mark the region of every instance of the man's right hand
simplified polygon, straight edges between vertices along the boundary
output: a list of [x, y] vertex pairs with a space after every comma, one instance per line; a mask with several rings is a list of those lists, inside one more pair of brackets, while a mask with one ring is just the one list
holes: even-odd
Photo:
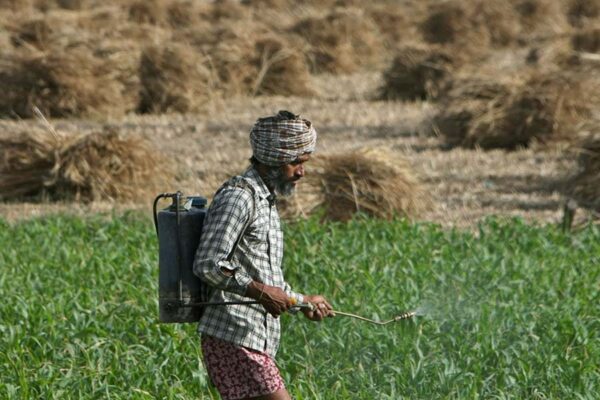
[[289, 310], [292, 305], [292, 300], [288, 296], [281, 288], [267, 285], [254, 281], [250, 283], [247, 289], [246, 296], [258, 301], [270, 314], [277, 318], [283, 313]]

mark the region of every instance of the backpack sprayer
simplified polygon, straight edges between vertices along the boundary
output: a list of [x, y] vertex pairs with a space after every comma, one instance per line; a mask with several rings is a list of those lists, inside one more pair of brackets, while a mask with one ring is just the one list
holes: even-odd
[[[159, 322], [168, 323], [176, 323], [199, 322], [205, 306], [217, 306], [247, 304], [258, 304], [258, 301], [216, 302], [205, 302], [207, 289], [199, 278], [193, 272], [193, 265], [207, 211], [207, 199], [200, 196], [185, 196], [179, 191], [175, 193], [167, 193], [159, 194], [155, 199], [153, 205], [153, 214], [155, 227], [159, 242]], [[386, 321], [377, 321], [349, 313], [333, 310], [334, 314], [353, 318], [379, 325], [383, 325], [411, 318], [417, 315], [417, 311], [406, 312]], [[158, 200], [169, 197], [172, 201], [170, 206], [157, 213]], [[311, 303], [294, 304], [292, 308], [315, 310], [315, 306]]]

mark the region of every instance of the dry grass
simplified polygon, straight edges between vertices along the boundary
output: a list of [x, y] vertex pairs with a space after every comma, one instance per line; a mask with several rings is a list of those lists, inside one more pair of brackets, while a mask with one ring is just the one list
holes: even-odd
[[183, 113], [201, 110], [214, 95], [216, 83], [214, 74], [208, 58], [198, 55], [192, 47], [186, 45], [169, 43], [164, 45], [149, 47], [143, 51], [140, 65], [141, 93], [138, 111], [144, 113], [161, 113], [178, 112]]
[[581, 26], [585, 25], [587, 21], [591, 21], [593, 23], [600, 15], [600, 0], [569, 0], [567, 13], [570, 23], [574, 26]]
[[334, 11], [322, 17], [311, 17], [304, 19], [293, 26], [292, 31], [305, 39], [310, 47], [307, 55], [311, 68], [314, 72], [349, 73], [364, 67], [373, 66], [381, 62], [383, 50], [378, 28], [361, 9], [347, 9]]
[[519, 77], [505, 77], [503, 81], [489, 74], [480, 77], [456, 80], [441, 98], [440, 111], [434, 120], [437, 130], [445, 139], [447, 144], [453, 146], [458, 145], [470, 147], [514, 149], [523, 146], [527, 146], [533, 141], [545, 143], [572, 142], [577, 140], [576, 126], [593, 116], [594, 111], [600, 104], [600, 82], [597, 78], [597, 73], [587, 68], [571, 67], [567, 69], [543, 71], [533, 69], [526, 81]]
[[579, 168], [578, 173], [571, 178], [567, 185], [569, 195], [577, 200], [580, 205], [600, 211], [600, 123], [597, 121], [582, 129], [588, 131], [588, 137], [580, 143], [576, 145], [575, 150], [579, 155]]
[[387, 100], [415, 100], [435, 98], [451, 72], [453, 61], [448, 53], [433, 47], [408, 45], [397, 50], [396, 55], [388, 69], [383, 74], [383, 82], [378, 91], [377, 98]]
[[88, 49], [84, 47], [74, 48], [43, 52], [25, 52], [14, 56], [7, 67], [0, 70], [0, 90], [3, 94], [0, 98], [0, 115], [27, 117], [32, 116], [32, 106], [38, 106], [45, 114], [56, 117], [103, 115], [121, 115], [135, 108], [136, 94], [127, 92], [122, 82], [118, 80], [119, 67], [108, 60], [97, 57]]
[[18, 200], [29, 197], [48, 198], [55, 200], [95, 201], [102, 200], [133, 200], [159, 191], [159, 185], [163, 185], [173, 179], [165, 162], [148, 144], [135, 137], [124, 137], [118, 131], [109, 129], [85, 135], [66, 135], [51, 131], [36, 129], [0, 139], [1, 156], [0, 165], [0, 190], [2, 200]]
[[304, 96], [312, 94], [310, 73], [302, 55], [303, 51], [298, 42], [287, 38], [275, 35], [262, 25], [254, 23], [248, 23], [225, 26], [217, 30], [214, 37], [220, 38], [214, 43], [208, 43], [204, 46], [219, 77], [221, 87], [227, 93], [242, 95], [281, 95], [288, 96], [293, 95]]
[[484, 148], [504, 148], [513, 149], [519, 146], [526, 146], [534, 139], [543, 142], [572, 141], [577, 140], [575, 126], [591, 117], [600, 104], [600, 83], [596, 74], [584, 71], [570, 70], [563, 70], [544, 73], [533, 73], [532, 77], [508, 98], [504, 95], [491, 99], [486, 108], [486, 112], [474, 120], [464, 144], [471, 146], [478, 146]]
[[553, 0], [511, 0], [518, 14], [518, 21], [525, 36], [531, 37], [531, 36], [543, 38], [566, 32], [569, 30], [569, 25], [565, 14], [560, 2]]
[[428, 205], [429, 199], [420, 187], [417, 179], [408, 164], [396, 154], [380, 149], [370, 148], [342, 154], [316, 155], [311, 161], [311, 171], [302, 183], [298, 193], [283, 205], [283, 215], [305, 216], [317, 212], [323, 212], [323, 219], [343, 221], [350, 219], [356, 213], [361, 212], [371, 216], [388, 219], [397, 216], [414, 217]]
[[573, 35], [571, 42], [574, 50], [595, 53], [600, 53], [600, 28], [596, 28], [594, 29], [584, 30]]
[[472, 75], [465, 72], [458, 76], [448, 79], [439, 97], [439, 110], [433, 119], [434, 132], [444, 138], [445, 144], [451, 147], [455, 146], [464, 145], [475, 120], [501, 106], [503, 100], [509, 96], [511, 87], [518, 83], [510, 78], [499, 79], [494, 75], [494, 71], [483, 69]]
[[450, 1], [430, 4], [427, 16], [421, 24], [419, 28], [423, 38], [427, 43], [445, 46], [454, 49], [454, 54], [463, 58], [468, 59], [475, 57], [488, 48], [490, 41], [488, 33], [484, 26], [472, 15], [473, 2], [452, 1]]

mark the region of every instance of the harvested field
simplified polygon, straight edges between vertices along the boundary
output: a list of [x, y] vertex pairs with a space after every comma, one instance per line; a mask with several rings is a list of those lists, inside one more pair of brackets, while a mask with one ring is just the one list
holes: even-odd
[[[319, 150], [324, 157], [368, 147], [385, 148], [418, 177], [431, 200], [431, 207], [418, 217], [447, 225], [471, 226], [484, 214], [518, 215], [530, 220], [547, 221], [559, 219], [563, 199], [558, 183], [578, 168], [575, 159], [564, 149], [579, 136], [578, 127], [597, 113], [597, 0], [513, 0], [502, 3], [479, 0], [408, 2], [308, 1], [301, 4], [283, 0], [197, 2], [185, 0], [120, 1], [68, 0], [18, 2], [2, 0], [0, 12], [0, 42], [7, 51], [0, 57], [0, 112], [5, 120], [0, 121], [0, 138], [40, 128], [35, 120], [20, 121], [31, 116], [35, 105], [61, 130], [79, 134], [115, 129], [125, 136], [141, 135], [146, 142], [156, 145], [179, 172], [166, 190], [179, 188], [209, 196], [225, 178], [244, 169], [249, 153], [247, 134], [255, 119], [286, 108], [312, 119], [320, 133]], [[12, 217], [18, 210], [76, 208], [77, 204], [2, 204], [2, 213]], [[95, 200], [85, 207], [97, 209], [105, 203]]]
[[[318, 154], [337, 153], [368, 147], [385, 147], [406, 161], [422, 183], [423, 190], [431, 199], [432, 207], [419, 215], [418, 220], [438, 222], [444, 226], [473, 227], [483, 218], [491, 214], [507, 217], [519, 216], [531, 222], [559, 222], [564, 198], [560, 188], [564, 178], [577, 168], [577, 160], [560, 147], [535, 146], [510, 152], [499, 150], [487, 151], [458, 148], [444, 151], [442, 138], [427, 136], [435, 107], [427, 103], [376, 102], [365, 100], [378, 86], [377, 74], [360, 74], [345, 77], [321, 76], [316, 83], [323, 91], [319, 99], [274, 97], [236, 98], [225, 100], [219, 108], [212, 111], [210, 118], [199, 116], [131, 116], [110, 121], [109, 125], [117, 128], [125, 135], [139, 135], [157, 147], [166, 158], [176, 161], [179, 168], [176, 180], [160, 191], [182, 190], [186, 193], [197, 193], [210, 196], [229, 175], [240, 172], [247, 166], [250, 155], [248, 132], [257, 117], [271, 114], [280, 109], [290, 109], [312, 120], [319, 133]], [[10, 219], [68, 210], [75, 213], [115, 209], [115, 203], [95, 202], [87, 206], [55, 203], [45, 204], [0, 204], [0, 214]], [[83, 122], [65, 120], [54, 122], [58, 130], [90, 132], [100, 129], [105, 123], [89, 121]], [[0, 121], [0, 132], [9, 133], [37, 124], [33, 121]], [[134, 204], [126, 204], [116, 207], [148, 209], [152, 200], [151, 196]], [[587, 219], [587, 211], [577, 213], [578, 218]], [[362, 83], [355, 86], [346, 84], [346, 80]], [[333, 91], [334, 87], [347, 89]], [[302, 182], [297, 189], [302, 191]], [[307, 167], [310, 174], [310, 161]]]

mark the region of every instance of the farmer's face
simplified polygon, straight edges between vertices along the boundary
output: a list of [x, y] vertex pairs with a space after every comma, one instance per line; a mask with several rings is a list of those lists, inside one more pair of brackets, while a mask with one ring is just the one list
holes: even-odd
[[291, 183], [295, 187], [297, 181], [304, 177], [305, 173], [304, 165], [310, 158], [310, 154], [304, 154], [291, 163], [282, 166], [282, 176], [286, 181]]
[[298, 180], [305, 176], [304, 164], [309, 160], [310, 155], [306, 154], [299, 157], [294, 161], [288, 164], [283, 165], [280, 167], [269, 170], [266, 177], [270, 185], [275, 191], [277, 193], [284, 196], [288, 196], [294, 193]]

